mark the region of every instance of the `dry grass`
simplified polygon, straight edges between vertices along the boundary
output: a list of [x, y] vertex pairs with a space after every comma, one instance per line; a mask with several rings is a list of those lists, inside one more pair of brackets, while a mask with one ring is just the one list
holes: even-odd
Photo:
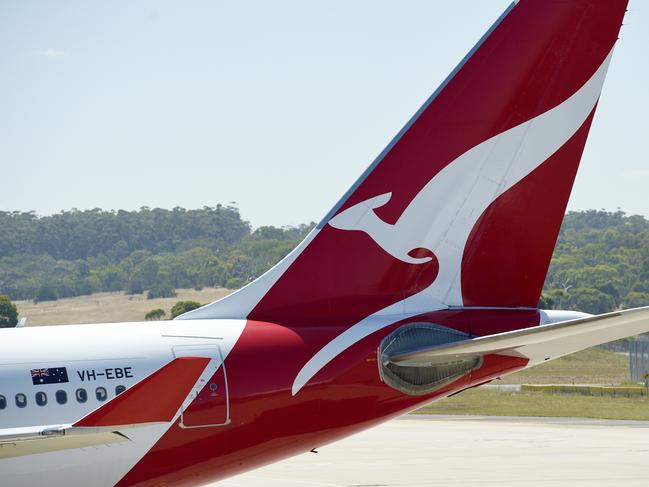
[[146, 294], [136, 295], [127, 295], [123, 292], [115, 293], [100, 293], [89, 296], [84, 296], [37, 303], [30, 301], [16, 301], [20, 317], [26, 317], [28, 326], [118, 322], [143, 321], [145, 314], [153, 309], [160, 308], [164, 310], [168, 317], [171, 307], [179, 300], [191, 300], [206, 304], [226, 295], [232, 291], [221, 288], [206, 288], [200, 291], [192, 289], [183, 289], [177, 290], [178, 296], [171, 298], [147, 299]]
[[601, 349], [592, 348], [539, 365], [530, 369], [524, 370], [506, 377], [493, 383], [497, 384], [588, 384], [619, 385], [629, 381], [629, 358], [625, 355]]

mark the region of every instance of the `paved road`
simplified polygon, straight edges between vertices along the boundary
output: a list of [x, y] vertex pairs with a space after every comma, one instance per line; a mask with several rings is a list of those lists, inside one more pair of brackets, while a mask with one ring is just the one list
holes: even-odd
[[607, 421], [576, 419], [455, 417], [440, 416], [418, 417], [408, 416], [320, 449], [318, 454], [305, 454], [212, 485], [222, 487], [384, 487], [470, 486], [475, 487], [507, 486], [634, 487], [649, 487], [649, 422]]

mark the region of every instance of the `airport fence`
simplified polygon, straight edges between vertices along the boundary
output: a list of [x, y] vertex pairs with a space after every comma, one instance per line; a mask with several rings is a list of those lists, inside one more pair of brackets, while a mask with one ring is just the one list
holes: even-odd
[[520, 386], [522, 392], [539, 392], [553, 394], [571, 394], [591, 396], [628, 397], [646, 397], [649, 393], [649, 389], [639, 386], [606, 386], [584, 385], [546, 385], [524, 384]]
[[649, 341], [631, 341], [629, 344], [629, 360], [631, 381], [636, 382], [644, 382], [649, 380]]
[[618, 340], [616, 341], [607, 343], [595, 346], [598, 348], [618, 353], [629, 353], [629, 343], [632, 343], [628, 340]]

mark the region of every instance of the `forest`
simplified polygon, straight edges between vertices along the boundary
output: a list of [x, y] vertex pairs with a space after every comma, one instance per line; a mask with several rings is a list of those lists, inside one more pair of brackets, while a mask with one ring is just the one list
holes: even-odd
[[[31, 212], [0, 212], [0, 294], [15, 300], [27, 299], [42, 301], [101, 292], [123, 291], [133, 294], [147, 293], [151, 298], [172, 296], [177, 288], [225, 287], [235, 289], [257, 277], [287, 254], [313, 227], [313, 223], [296, 227], [260, 227], [253, 231], [250, 224], [242, 219], [236, 206], [218, 206], [192, 210], [176, 208], [170, 210], [144, 207], [136, 211], [72, 210], [49, 216], [39, 216]], [[649, 221], [640, 215], [629, 216], [622, 212], [590, 211], [570, 212], [565, 216], [539, 307], [569, 309], [598, 313], [649, 304]]]
[[183, 288], [218, 287], [237, 288], [255, 278], [282, 258], [308, 233], [314, 224], [295, 227], [261, 227], [252, 232], [249, 223], [241, 218], [235, 207], [218, 205], [195, 210], [176, 208], [172, 210], [143, 208], [137, 211], [73, 210], [41, 218], [30, 212], [0, 212], [0, 295], [6, 295], [15, 300], [28, 299], [43, 301], [102, 292], [126, 291], [131, 294], [146, 292], [150, 298], [174, 296], [174, 289]]
[[649, 305], [649, 221], [640, 215], [627, 216], [623, 211], [611, 212], [590, 210], [581, 212], [568, 212], [564, 219], [546, 280], [540, 307], [559, 309], [573, 309], [596, 314], [615, 310]]

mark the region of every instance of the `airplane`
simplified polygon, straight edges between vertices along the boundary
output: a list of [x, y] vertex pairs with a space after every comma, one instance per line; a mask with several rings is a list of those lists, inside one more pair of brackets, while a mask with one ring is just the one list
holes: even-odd
[[458, 392], [594, 345], [649, 331], [649, 307], [592, 316], [571, 311], [536, 309], [566, 206], [626, 10], [628, 0], [518, 0], [509, 7], [328, 214], [292, 252], [262, 276], [227, 297], [166, 322], [33, 327], [0, 330], [0, 485], [9, 486], [85, 487], [90, 486], [195, 486], [212, 482], [325, 445]]

